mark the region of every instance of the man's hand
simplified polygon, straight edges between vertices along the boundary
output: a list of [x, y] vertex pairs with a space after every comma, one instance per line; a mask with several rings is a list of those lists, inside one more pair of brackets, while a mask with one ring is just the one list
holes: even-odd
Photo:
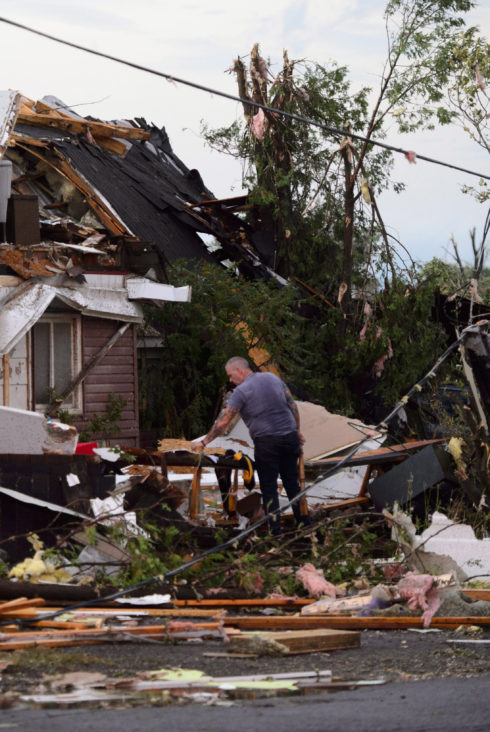
[[191, 443], [191, 448], [193, 452], [200, 452], [204, 451], [205, 445], [203, 440], [196, 440]]
[[301, 446], [305, 444], [305, 438], [302, 433], [298, 431], [298, 435]]

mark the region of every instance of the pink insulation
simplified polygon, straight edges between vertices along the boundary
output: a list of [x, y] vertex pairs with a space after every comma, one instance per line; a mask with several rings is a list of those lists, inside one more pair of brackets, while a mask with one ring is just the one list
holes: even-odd
[[415, 610], [419, 607], [423, 612], [422, 616], [424, 628], [429, 627], [432, 619], [441, 604], [441, 600], [436, 586], [434, 577], [427, 574], [417, 574], [413, 572], [408, 572], [405, 577], [398, 582], [397, 588], [402, 599], [408, 599], [408, 608]]
[[298, 581], [302, 583], [305, 589], [314, 597], [318, 598], [324, 595], [334, 598], [337, 596], [344, 596], [345, 592], [328, 581], [324, 578], [323, 571], [314, 567], [311, 563], [307, 563], [297, 570], [295, 576]]

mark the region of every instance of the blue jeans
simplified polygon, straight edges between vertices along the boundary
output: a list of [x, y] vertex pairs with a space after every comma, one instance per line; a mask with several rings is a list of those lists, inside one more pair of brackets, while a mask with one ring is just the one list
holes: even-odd
[[[255, 466], [258, 474], [265, 514], [270, 513], [279, 508], [277, 479], [279, 475], [290, 501], [300, 493], [300, 488], [298, 474], [298, 459], [301, 453], [301, 447], [297, 431], [288, 434], [277, 436], [273, 435], [259, 436], [254, 439], [255, 457]], [[309, 516], [300, 516], [299, 500], [292, 506], [297, 525], [309, 525], [310, 521]], [[269, 526], [273, 534], [279, 534], [281, 530], [280, 516], [269, 517]]]

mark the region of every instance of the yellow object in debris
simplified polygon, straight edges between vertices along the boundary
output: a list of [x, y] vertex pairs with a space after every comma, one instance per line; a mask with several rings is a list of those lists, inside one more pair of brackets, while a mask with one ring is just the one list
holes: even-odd
[[463, 460], [462, 450], [462, 446], [465, 444], [463, 438], [453, 437], [449, 441], [448, 446], [448, 450], [459, 468], [461, 467]]
[[253, 472], [253, 467], [250, 458], [247, 456], [242, 454], [242, 452], [238, 452], [234, 454], [234, 460], [240, 461], [243, 457], [247, 464], [247, 468], [243, 472], [243, 479], [245, 483], [249, 483], [252, 481], [254, 470]]
[[57, 568], [52, 562], [43, 560], [43, 556], [45, 552], [43, 543], [36, 534], [31, 534], [27, 538], [35, 550], [34, 556], [26, 559], [14, 566], [9, 573], [7, 577], [25, 581], [37, 582], [42, 581], [55, 583], [58, 582], [66, 583], [71, 581], [71, 577], [68, 572], [61, 568]]

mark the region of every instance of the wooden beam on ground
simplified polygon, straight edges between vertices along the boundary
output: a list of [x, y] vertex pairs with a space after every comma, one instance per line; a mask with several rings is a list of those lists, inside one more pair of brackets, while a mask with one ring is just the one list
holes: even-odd
[[32, 598], [30, 599], [22, 597], [12, 600], [0, 603], [0, 614], [9, 613], [17, 610], [34, 607], [38, 608], [45, 605], [45, 600], [38, 598]]
[[137, 607], [133, 605], [126, 607], [118, 604], [113, 606], [99, 607], [99, 606], [83, 608], [70, 612], [69, 608], [58, 608], [50, 607], [49, 611], [55, 611], [63, 609], [68, 613], [72, 612], [75, 617], [77, 613], [81, 613], [89, 615], [93, 613], [107, 614], [108, 617], [119, 615], [129, 616], [133, 615], [137, 616], [160, 617], [178, 617], [182, 618], [201, 617], [216, 617], [227, 614], [226, 608], [201, 608], [197, 607], [193, 608], [182, 608], [178, 607], [174, 608]]
[[[220, 609], [188, 608], [190, 609], [175, 608], [135, 610], [134, 608], [116, 608], [106, 609], [107, 616], [122, 615], [131, 616], [133, 610], [135, 616], [141, 616], [142, 611], [148, 616], [178, 618], [207, 617], [211, 618], [225, 616], [228, 612], [224, 609]], [[0, 609], [1, 619], [32, 619], [37, 617], [41, 613], [46, 612], [46, 608], [32, 607], [23, 607], [4, 611]], [[73, 621], [76, 622], [76, 616], [77, 612], [89, 615], [93, 612], [94, 616], [98, 613], [104, 613], [102, 609], [89, 607], [72, 613], [69, 609], [49, 607], [49, 613], [58, 611], [58, 609], [66, 611], [67, 614], [73, 615]], [[41, 619], [37, 624], [41, 625]], [[57, 621], [59, 624], [63, 621]]]
[[[391, 630], [413, 628], [423, 628], [423, 622], [421, 617], [362, 617], [340, 616], [316, 616], [238, 616], [225, 618], [224, 625], [244, 630], [256, 630], [260, 631], [309, 629], [324, 628], [361, 630], [370, 629]], [[490, 617], [459, 616], [461, 617], [434, 617], [431, 622], [430, 627], [440, 629], [453, 629], [461, 625], [482, 625], [490, 627]]]
[[[125, 627], [113, 626], [108, 629], [84, 629], [75, 631], [71, 630], [43, 631], [37, 632], [32, 630], [15, 633], [0, 633], [0, 652], [20, 649], [35, 646], [51, 647], [89, 644], [120, 641], [127, 640], [128, 636], [156, 636], [164, 639], [171, 638], [172, 634], [165, 625]], [[218, 622], [210, 623], [195, 623], [195, 630], [218, 630], [219, 626]]]
[[224, 607], [286, 607], [297, 608], [314, 603], [316, 600], [310, 598], [298, 599], [269, 599], [265, 598], [225, 599], [215, 598], [217, 599], [209, 599], [197, 600], [193, 599], [185, 600], [172, 600], [173, 604], [177, 607]]
[[335, 509], [341, 509], [349, 508], [354, 506], [367, 504], [371, 502], [370, 498], [363, 496], [359, 495], [359, 496], [337, 501], [331, 503], [327, 503], [321, 504], [321, 510], [327, 511]]
[[479, 600], [490, 601], [490, 589], [478, 589], [460, 589], [461, 593], [475, 600]]
[[[331, 629], [320, 629], [286, 631], [280, 632], [263, 632], [256, 634], [261, 638], [272, 640], [285, 646], [292, 652], [317, 652], [360, 647], [361, 635], [359, 631]], [[244, 652], [249, 646], [250, 634], [237, 634], [232, 636], [232, 644], [233, 651], [241, 652], [242, 644]]]

